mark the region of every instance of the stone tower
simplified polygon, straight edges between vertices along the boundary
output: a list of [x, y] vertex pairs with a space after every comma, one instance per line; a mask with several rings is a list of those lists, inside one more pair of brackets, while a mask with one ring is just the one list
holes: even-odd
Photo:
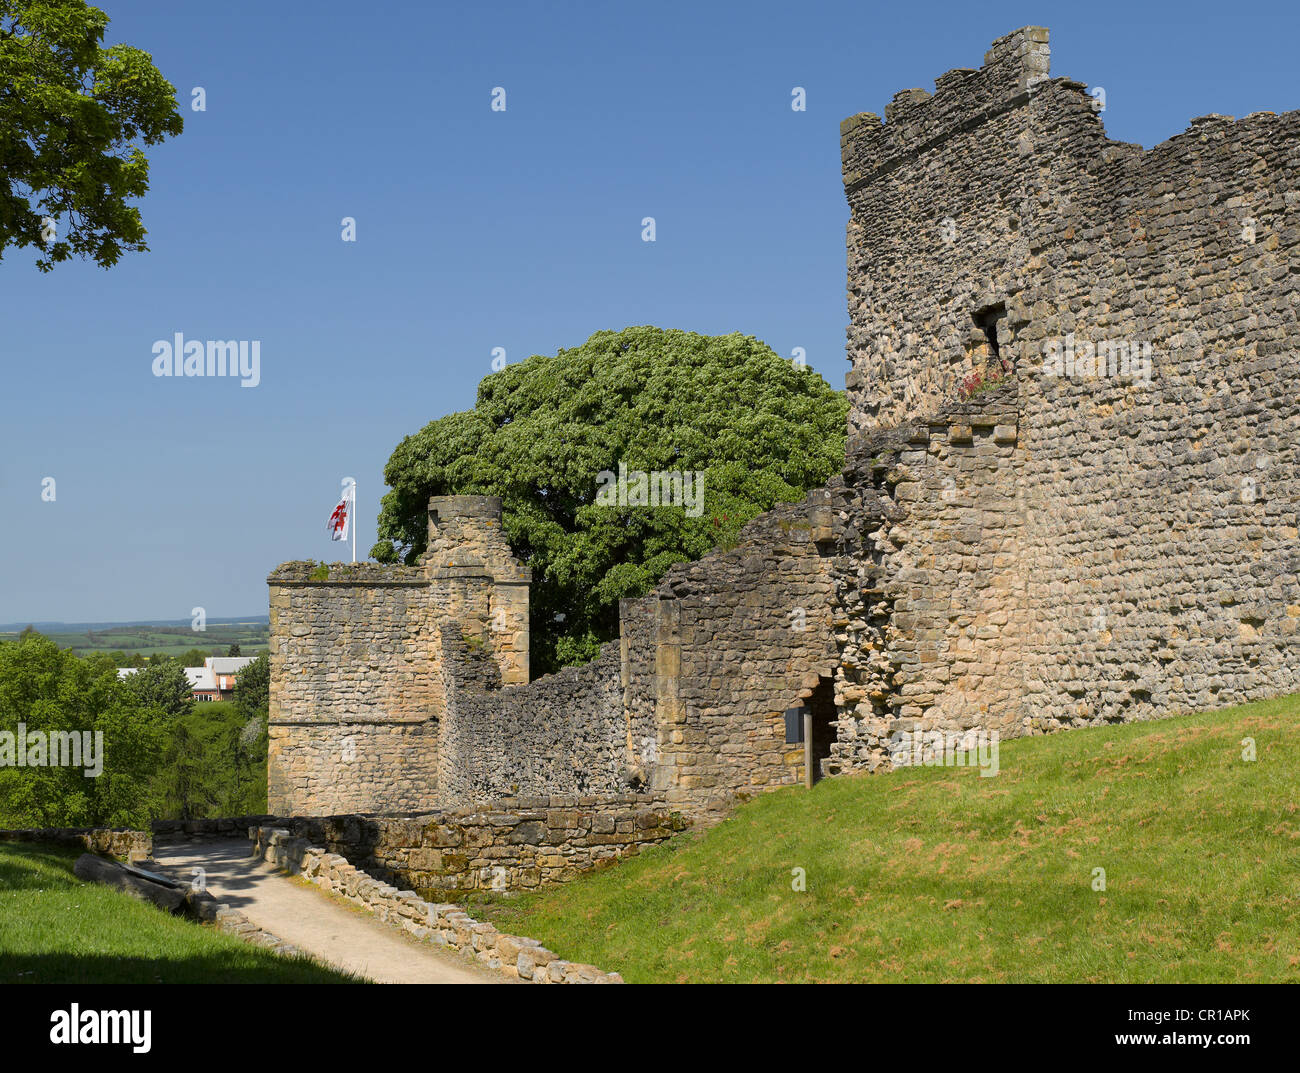
[[470, 646], [493, 653], [503, 685], [524, 685], [529, 677], [528, 591], [531, 573], [514, 559], [501, 528], [501, 503], [497, 497], [451, 496], [430, 499], [428, 549], [418, 565], [285, 562], [270, 575], [271, 674], [268, 764], [269, 808], [277, 813], [330, 814], [349, 812], [414, 811], [439, 807], [439, 744], [447, 709], [448, 685], [442, 664], [443, 632], [450, 622]]
[[500, 668], [502, 685], [526, 684], [529, 679], [529, 587], [532, 573], [515, 559], [501, 527], [501, 498], [482, 496], [431, 496], [428, 511], [428, 546], [420, 561], [431, 583], [431, 605], [438, 618], [458, 621], [465, 638], [480, 638], [494, 653]]

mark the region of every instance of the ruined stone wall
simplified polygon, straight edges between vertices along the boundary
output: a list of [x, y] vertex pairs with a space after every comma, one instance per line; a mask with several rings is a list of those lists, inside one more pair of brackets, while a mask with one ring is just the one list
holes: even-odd
[[835, 647], [831, 629], [831, 560], [828, 494], [822, 490], [803, 503], [784, 505], [749, 523], [736, 547], [672, 569], [654, 594], [621, 603], [622, 631], [593, 662], [527, 683], [527, 571], [514, 561], [499, 528], [500, 502], [482, 497], [436, 497], [430, 501], [430, 544], [418, 568], [332, 565], [326, 578], [310, 563], [288, 563], [270, 576], [273, 632], [268, 807], [280, 814], [392, 813], [471, 805], [509, 796], [662, 794], [677, 807], [699, 814], [727, 807], [738, 795], [803, 779], [804, 747], [785, 743], [784, 710], [805, 702], [820, 682], [831, 688]]
[[440, 800], [448, 806], [515, 796], [618, 794], [627, 788], [627, 729], [624, 715], [618, 643], [605, 644], [598, 659], [581, 667], [567, 668], [526, 685], [502, 687], [499, 672], [485, 646], [465, 644], [455, 623], [447, 626], [443, 658], [450, 698], [450, 716], [444, 721], [440, 761]]
[[133, 862], [151, 859], [154, 841], [151, 832], [124, 828], [88, 828], [0, 829], [0, 842], [19, 842], [76, 847], [101, 856], [118, 858]]
[[1045, 729], [1216, 707], [1300, 689], [1300, 546], [1297, 542], [1300, 478], [1300, 113], [1199, 119], [1190, 130], [1152, 149], [1115, 154], [1087, 171], [1070, 166], [1091, 144], [1079, 133], [1095, 122], [1065, 86], [1043, 101], [1059, 111], [1062, 150], [1051, 163], [1050, 184], [1064, 208], [1035, 231], [1035, 314], [1023, 330], [1027, 350], [1069, 340], [1076, 351], [1110, 341], [1150, 349], [1151, 383], [1110, 375], [1045, 376], [1041, 356], [1027, 370], [1023, 419], [1033, 627], [1025, 652], [1026, 718]]
[[659, 756], [660, 732], [657, 720], [658, 677], [660, 653], [657, 641], [660, 600], [652, 599], [625, 599], [620, 602], [620, 683], [623, 691], [622, 702], [626, 728], [626, 746], [629, 780], [638, 787], [649, 786], [652, 769]]
[[923, 89], [902, 90], [885, 109], [885, 123], [874, 113], [857, 114], [841, 123], [843, 178], [850, 209], [847, 231], [848, 270], [850, 434], [859, 433], [926, 416], [955, 400], [961, 380], [988, 359], [988, 339], [974, 316], [1006, 302], [1007, 316], [1000, 325], [1001, 354], [1015, 362], [1017, 340], [1012, 329], [1029, 316], [1015, 303], [1028, 275], [1034, 219], [1056, 208], [1038, 197], [1039, 172], [1028, 158], [1036, 144], [1052, 144], [1038, 81], [1031, 97], [1029, 83], [1048, 74], [1047, 30], [1031, 28], [995, 42], [982, 68], [953, 70], [937, 79], [933, 96]]
[[437, 717], [446, 703], [438, 664], [429, 657], [440, 635], [429, 611], [428, 580], [419, 569], [375, 564], [331, 564], [326, 578], [317, 563], [286, 563], [270, 576], [270, 693], [268, 763], [268, 808], [278, 812], [330, 812], [397, 810], [434, 807], [437, 799]]
[[820, 490], [801, 503], [781, 505], [753, 520], [742, 530], [738, 546], [671, 569], [648, 602], [654, 614], [657, 669], [655, 704], [655, 754], [650, 786], [691, 812], [724, 810], [736, 797], [803, 780], [804, 745], [785, 743], [784, 711], [802, 704], [824, 678], [830, 684], [836, 659], [831, 620], [834, 584], [831, 574], [832, 548], [818, 543], [831, 538], [829, 494]]
[[344, 723], [329, 725], [295, 726], [268, 726], [268, 806], [281, 813], [344, 812], [390, 812], [435, 807], [439, 803], [438, 782], [439, 735], [437, 722], [407, 724]]
[[621, 602], [621, 640], [605, 645], [596, 661], [519, 686], [502, 688], [486, 647], [457, 639], [458, 626], [448, 625], [442, 663], [447, 672], [448, 714], [442, 729], [439, 783], [444, 805], [487, 801], [504, 795], [655, 793], [695, 816], [726, 810], [739, 796], [804, 779], [804, 746], [785, 742], [784, 710], [801, 705], [822, 681], [832, 688], [836, 650], [831, 624], [833, 548], [818, 544], [831, 538], [830, 494], [821, 490], [802, 503], [782, 505], [749, 523], [736, 546], [671, 569], [652, 595]]
[[[874, 486], [856, 459], [891, 428], [915, 439], [898, 450], [899, 479], [880, 481], [895, 524], [868, 535], [860, 580], [843, 588], [849, 661], [859, 660], [854, 638], [877, 639], [878, 675], [849, 668], [841, 677], [842, 727], [862, 731], [871, 712], [919, 718], [928, 726], [982, 725], [1029, 732], [1207, 708], [1300, 688], [1297, 531], [1300, 364], [1296, 353], [1300, 234], [1300, 113], [1205, 118], [1153, 150], [1111, 142], [1082, 83], [1048, 78], [1047, 31], [1031, 27], [995, 42], [982, 69], [948, 72], [934, 91], [906, 90], [878, 117], [861, 114], [843, 124], [844, 179], [849, 203], [850, 485]], [[967, 444], [945, 417], [965, 376], [1002, 367], [1016, 380], [1014, 410]], [[962, 472], [974, 475], [973, 500], [961, 496]]]
[[329, 849], [379, 879], [410, 888], [426, 896], [460, 894], [475, 890], [520, 890], [555, 884], [664, 840], [687, 825], [661, 798], [639, 795], [571, 796], [503, 798], [483, 805], [411, 816], [371, 817], [358, 816], [300, 817], [276, 821], [298, 837]]
[[440, 746], [448, 705], [441, 627], [450, 622], [486, 655], [497, 683], [528, 681], [528, 570], [514, 560], [500, 527], [500, 500], [494, 497], [456, 496], [430, 498], [428, 549], [418, 565], [284, 563], [270, 575], [271, 665], [267, 804], [277, 812], [307, 814], [410, 811], [436, 808], [444, 799], [439, 790]]
[[1024, 527], [1024, 457], [1017, 444], [1018, 399], [1014, 380], [915, 422], [858, 438], [847, 463], [844, 482], [834, 490], [835, 537], [844, 554], [835, 560], [837, 642], [840, 646], [835, 699], [841, 713], [827, 771], [874, 770], [888, 760], [890, 741], [915, 731], [991, 729], [1010, 737], [1022, 732], [1021, 715], [1024, 690], [1021, 648], [1028, 624], [1027, 577], [1020, 553]]
[[482, 496], [434, 496], [429, 501], [428, 544], [420, 563], [431, 580], [431, 604], [436, 621], [455, 621], [465, 635], [480, 638], [496, 660], [502, 685], [526, 684], [529, 680], [529, 597], [530, 571], [515, 559], [501, 526], [501, 498]]

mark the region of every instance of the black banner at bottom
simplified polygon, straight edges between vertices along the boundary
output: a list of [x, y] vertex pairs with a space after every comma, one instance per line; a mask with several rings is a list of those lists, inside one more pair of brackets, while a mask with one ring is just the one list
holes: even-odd
[[159, 1060], [204, 1063], [315, 1055], [335, 1060], [355, 1055], [372, 1060], [391, 1048], [395, 1060], [408, 1043], [418, 1050], [436, 1039], [441, 1061], [544, 1038], [561, 1054], [613, 1057], [643, 1033], [651, 1047], [660, 1036], [689, 1031], [697, 1054], [714, 1042], [721, 1054], [743, 1037], [762, 1039], [766, 1059], [806, 1060], [810, 1025], [827, 1027], [847, 1013], [864, 1047], [873, 1055], [935, 1053], [935, 1047], [990, 1048], [1000, 1059], [1056, 1053], [1077, 1057], [1162, 1052], [1184, 1059], [1192, 1052], [1227, 1058], [1245, 1051], [1256, 1057], [1290, 1054], [1296, 993], [1282, 985], [781, 985], [779, 994], [730, 986], [542, 986], [514, 984], [485, 991], [481, 986], [343, 986], [344, 990], [288, 986], [6, 986], [3, 995], [6, 1044], [30, 1060], [42, 1055], [84, 1061], [109, 1050], [130, 1062]]

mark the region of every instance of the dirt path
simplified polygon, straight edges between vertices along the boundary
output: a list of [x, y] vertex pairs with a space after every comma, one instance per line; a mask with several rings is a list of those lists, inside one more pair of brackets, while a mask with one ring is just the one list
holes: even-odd
[[322, 961], [381, 983], [505, 983], [504, 977], [396, 931], [367, 914], [343, 906], [320, 891], [289, 878], [250, 856], [252, 846], [246, 838], [193, 842], [157, 842], [153, 857], [178, 877], [189, 877], [194, 866], [204, 868], [208, 890], [219, 900], [244, 913], [254, 923]]

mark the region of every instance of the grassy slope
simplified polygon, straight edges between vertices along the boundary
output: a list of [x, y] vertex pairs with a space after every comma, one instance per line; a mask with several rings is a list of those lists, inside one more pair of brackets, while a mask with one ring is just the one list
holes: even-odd
[[[1075, 731], [1002, 744], [1000, 774], [989, 779], [968, 768], [925, 768], [821, 782], [811, 793], [798, 787], [765, 794], [701, 838], [690, 835], [562, 887], [485, 908], [501, 927], [540, 939], [566, 957], [621, 971], [628, 981], [1219, 981], [1300, 980], [1300, 695], [1212, 713], [1150, 723]], [[792, 891], [792, 868], [806, 869], [807, 891]], [[1255, 738], [1258, 760], [1242, 760], [1244, 737]], [[1106, 870], [1106, 891], [1092, 890], [1094, 867]]]
[[350, 983], [349, 977], [304, 958], [285, 958], [204, 925], [188, 922], [114, 890], [73, 877], [71, 867], [81, 851], [30, 844], [0, 844], [0, 983]]

